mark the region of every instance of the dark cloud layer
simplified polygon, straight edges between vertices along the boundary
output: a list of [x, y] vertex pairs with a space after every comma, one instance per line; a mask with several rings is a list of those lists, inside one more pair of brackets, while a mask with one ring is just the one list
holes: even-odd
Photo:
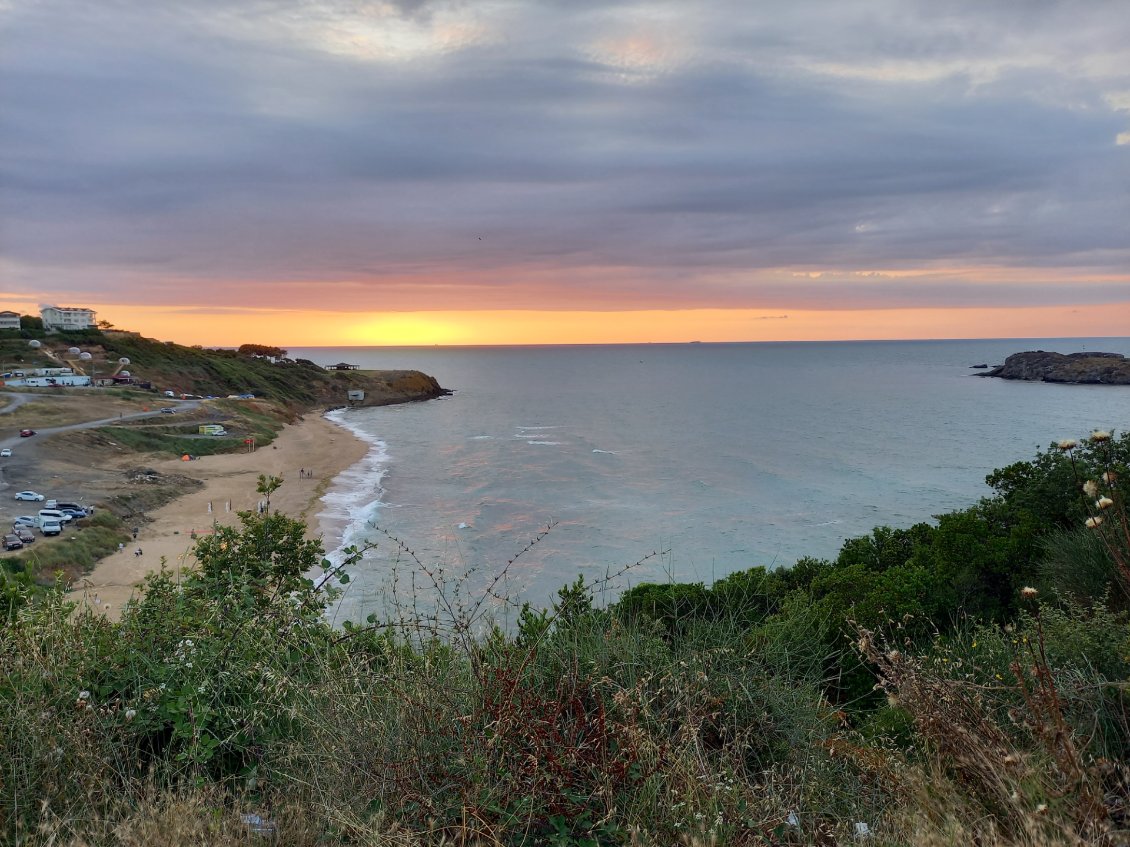
[[[355, 2], [171, 2], [0, 1], [0, 255], [8, 289], [126, 301], [182, 303], [223, 292], [229, 303], [249, 305], [269, 295], [296, 307], [317, 307], [336, 291], [361, 308], [737, 306], [788, 308], [1115, 302], [1130, 300], [1130, 18], [1110, 3], [869, 1], [769, 3]], [[850, 274], [874, 269], [932, 269], [942, 277], [898, 275], [879, 282]], [[961, 269], [1006, 269], [1031, 279], [996, 283]], [[829, 271], [848, 283], [793, 278], [791, 271]]]

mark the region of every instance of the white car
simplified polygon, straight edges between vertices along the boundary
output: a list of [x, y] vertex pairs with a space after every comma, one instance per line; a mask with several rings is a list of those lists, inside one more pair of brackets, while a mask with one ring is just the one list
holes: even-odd
[[25, 527], [34, 527], [36, 524], [36, 520], [34, 516], [27, 515], [16, 517], [13, 523], [14, 528]]
[[21, 491], [14, 495], [14, 499], [20, 501], [42, 501], [45, 499], [44, 495], [31, 491]]
[[4, 448], [0, 450], [0, 457], [12, 457], [12, 452], [11, 448]]

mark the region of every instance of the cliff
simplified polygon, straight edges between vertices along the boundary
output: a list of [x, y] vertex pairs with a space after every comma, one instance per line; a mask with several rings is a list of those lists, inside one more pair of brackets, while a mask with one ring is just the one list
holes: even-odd
[[1087, 352], [1064, 354], [1042, 351], [1029, 351], [1010, 355], [1002, 365], [977, 375], [1005, 379], [1080, 384], [1130, 385], [1130, 360], [1118, 353]]
[[374, 371], [332, 371], [314, 383], [319, 404], [327, 406], [342, 406], [347, 404], [347, 392], [360, 390], [364, 392], [364, 400], [348, 402], [351, 406], [377, 406], [431, 399], [451, 394], [449, 390], [442, 388], [434, 377], [416, 370], [386, 370]]
[[58, 365], [72, 344], [90, 353], [103, 375], [122, 358], [128, 358], [133, 377], [159, 391], [171, 390], [176, 395], [186, 395], [226, 397], [232, 394], [253, 394], [258, 398], [273, 401], [298, 414], [313, 409], [348, 405], [347, 391], [364, 391], [364, 399], [353, 405], [380, 405], [429, 399], [448, 394], [432, 377], [417, 371], [335, 371], [303, 359], [271, 358], [230, 349], [205, 348], [158, 341], [137, 334], [107, 333], [92, 330], [81, 333], [59, 333], [38, 338], [41, 347], [31, 348], [26, 337], [0, 337], [0, 364], [11, 370]]

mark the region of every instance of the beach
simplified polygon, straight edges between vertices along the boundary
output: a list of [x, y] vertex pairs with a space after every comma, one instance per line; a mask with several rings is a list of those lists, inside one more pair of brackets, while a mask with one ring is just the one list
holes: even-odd
[[[312, 413], [283, 429], [272, 445], [251, 452], [206, 456], [187, 462], [176, 459], [153, 460], [147, 466], [160, 473], [185, 475], [201, 480], [205, 485], [148, 514], [149, 520], [138, 527], [137, 538], [117, 552], [99, 561], [93, 570], [77, 582], [68, 596], [115, 618], [148, 572], [159, 570], [163, 559], [166, 567], [174, 571], [192, 567], [193, 531], [198, 534], [210, 531], [214, 525], [237, 525], [239, 511], [256, 510], [263, 497], [255, 490], [259, 474], [280, 477], [285, 481], [271, 497], [271, 509], [307, 522], [309, 536], [318, 537], [320, 533], [316, 520], [319, 500], [337, 475], [365, 457], [370, 445], [318, 414]], [[326, 540], [327, 549], [337, 545], [335, 538]]]

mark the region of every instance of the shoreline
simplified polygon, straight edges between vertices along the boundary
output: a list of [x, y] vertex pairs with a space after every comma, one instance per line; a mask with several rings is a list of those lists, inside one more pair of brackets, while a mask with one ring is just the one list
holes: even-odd
[[[146, 574], [160, 569], [163, 558], [166, 568], [178, 574], [183, 567], [192, 565], [192, 532], [208, 532], [213, 524], [230, 526], [238, 524], [238, 511], [255, 510], [261, 498], [255, 489], [259, 474], [278, 476], [285, 481], [272, 496], [272, 509], [307, 523], [307, 537], [322, 538], [316, 508], [335, 478], [364, 459], [373, 445], [357, 437], [350, 429], [327, 418], [324, 413], [309, 413], [294, 424], [285, 425], [273, 443], [252, 453], [219, 454], [201, 457], [190, 464], [174, 458], [152, 461], [149, 466], [161, 473], [187, 475], [202, 481], [204, 485], [149, 513], [147, 522], [139, 526], [136, 540], [98, 562], [92, 571], [76, 581], [67, 596], [115, 619]], [[312, 476], [300, 475], [300, 470], [311, 472]], [[326, 546], [334, 550], [338, 542]]]

